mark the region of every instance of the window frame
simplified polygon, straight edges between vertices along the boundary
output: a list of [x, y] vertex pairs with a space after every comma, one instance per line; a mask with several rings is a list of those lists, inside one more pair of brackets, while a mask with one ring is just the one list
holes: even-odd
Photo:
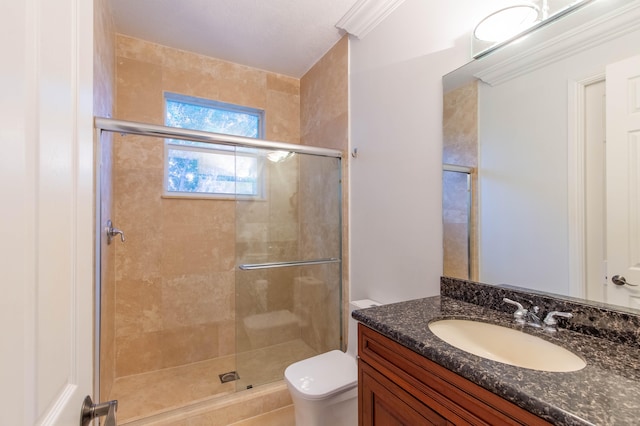
[[[265, 156], [260, 154], [260, 149], [222, 144], [207, 144], [203, 142], [199, 142], [195, 145], [177, 143], [175, 139], [165, 138], [163, 165], [163, 180], [162, 197], [168, 198], [210, 199], [227, 200], [262, 200], [266, 198], [265, 192], [267, 176], [267, 170], [265, 162]], [[169, 150], [210, 153], [216, 155], [231, 155], [247, 157], [255, 159], [257, 172], [256, 195], [232, 193], [195, 192], [187, 191], [169, 191]], [[264, 127], [264, 110], [202, 98], [168, 92], [164, 92], [164, 119], [166, 125], [167, 113], [167, 105], [169, 101], [208, 108], [228, 111], [256, 116], [258, 120], [258, 135], [254, 139], [263, 139]], [[200, 129], [188, 128], [192, 130], [202, 130]], [[230, 136], [243, 136], [230, 134]]]

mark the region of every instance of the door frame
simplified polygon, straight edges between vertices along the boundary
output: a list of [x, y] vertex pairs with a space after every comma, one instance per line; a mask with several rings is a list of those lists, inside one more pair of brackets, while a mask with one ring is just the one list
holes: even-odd
[[586, 280], [585, 268], [586, 262], [586, 233], [585, 226], [586, 220], [585, 199], [586, 189], [585, 169], [586, 149], [585, 118], [585, 91], [587, 86], [605, 80], [605, 70], [578, 80], [568, 80], [568, 131], [567, 135], [568, 163], [567, 171], [568, 175], [568, 204], [569, 288], [570, 296], [581, 298], [585, 298], [586, 294], [585, 284]]

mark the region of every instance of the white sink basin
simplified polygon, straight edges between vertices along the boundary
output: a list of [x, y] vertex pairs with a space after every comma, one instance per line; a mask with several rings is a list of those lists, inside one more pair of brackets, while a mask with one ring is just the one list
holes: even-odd
[[559, 346], [538, 337], [513, 329], [492, 324], [469, 320], [447, 319], [429, 323], [429, 328], [436, 336], [453, 346], [481, 357], [495, 361], [529, 369], [553, 372], [567, 372], [580, 370], [586, 366], [585, 361], [573, 353]]

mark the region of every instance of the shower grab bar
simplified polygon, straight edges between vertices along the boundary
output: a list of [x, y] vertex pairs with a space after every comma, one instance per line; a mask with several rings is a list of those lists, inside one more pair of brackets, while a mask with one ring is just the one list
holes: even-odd
[[473, 167], [455, 165], [451, 164], [444, 163], [443, 166], [443, 171], [447, 171], [454, 172], [470, 174], [473, 172]]
[[273, 268], [288, 267], [298, 266], [313, 265], [324, 264], [337, 263], [341, 262], [341, 259], [335, 258], [323, 258], [325, 259], [320, 259], [304, 261], [275, 262], [254, 264], [245, 264], [239, 265], [239, 269], [244, 270], [253, 270]]

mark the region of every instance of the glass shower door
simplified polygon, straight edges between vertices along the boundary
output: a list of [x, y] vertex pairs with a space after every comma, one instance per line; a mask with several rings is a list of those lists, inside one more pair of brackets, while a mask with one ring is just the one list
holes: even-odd
[[443, 169], [443, 272], [445, 276], [463, 279], [474, 279], [472, 228], [472, 178], [471, 171], [461, 167], [451, 166], [451, 170]]
[[341, 244], [341, 196], [340, 159], [315, 155], [264, 150], [258, 153], [261, 166], [260, 180], [263, 185], [260, 196], [236, 200], [236, 236], [235, 301], [237, 390], [244, 389], [282, 379], [285, 368], [292, 363], [341, 346]]

